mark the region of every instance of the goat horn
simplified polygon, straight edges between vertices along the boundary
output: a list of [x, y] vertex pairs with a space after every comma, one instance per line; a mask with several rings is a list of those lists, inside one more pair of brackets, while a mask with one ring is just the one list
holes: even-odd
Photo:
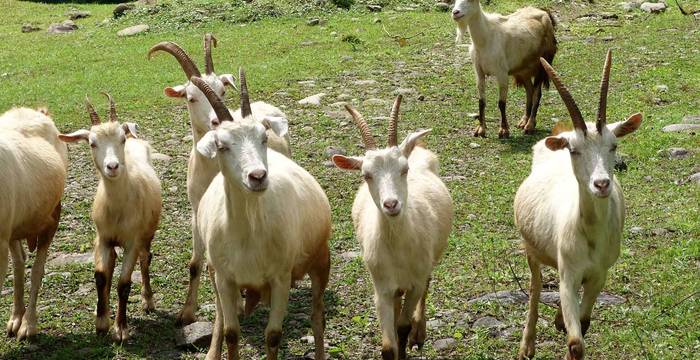
[[346, 104], [345, 107], [352, 117], [355, 123], [359, 129], [364, 143], [367, 150], [374, 149], [376, 148], [376, 143], [366, 122], [362, 115], [349, 105]]
[[574, 127], [577, 128], [583, 132], [584, 136], [587, 134], [587, 127], [581, 113], [570, 92], [562, 82], [557, 73], [544, 58], [540, 58], [540, 61], [545, 70], [554, 83], [572, 119]]
[[194, 76], [201, 77], [201, 74], [199, 70], [192, 60], [187, 54], [180, 46], [173, 42], [162, 42], [151, 47], [148, 53], [148, 59], [152, 58], [153, 54], [158, 51], [163, 51], [168, 53], [174, 56], [181, 66], [186, 75], [188, 79]]
[[205, 62], [205, 71], [206, 75], [214, 73], [214, 67], [211, 54], [211, 45], [213, 44], [214, 47], [217, 47], [217, 40], [211, 33], [207, 33], [204, 37]]
[[205, 81], [198, 77], [191, 77], [190, 79], [191, 83], [198, 87], [206, 97], [209, 102], [213, 108], [219, 121], [234, 121], [228, 109], [222, 101], [221, 99], [214, 91]]
[[242, 119], [252, 115], [252, 113], [247, 85], [247, 82], [244, 69], [241, 67], [239, 70], [240, 92], [241, 108], [241, 113]]
[[597, 115], [596, 128], [598, 133], [602, 135], [602, 129], [606, 123], [606, 119], [607, 97], [609, 85], [609, 79], [611, 67], [611, 50], [608, 50], [604, 66], [603, 71], [600, 89], [600, 97], [598, 111]]
[[111, 95], [104, 91], [100, 93], [107, 97], [109, 104], [109, 121], [112, 122], [116, 122], [118, 121], [116, 111], [116, 106]]
[[85, 99], [85, 103], [87, 111], [90, 117], [91, 123], [93, 126], [96, 125], [100, 125], [101, 121], [98, 115], [90, 101], [87, 95], [86, 95]]
[[395, 100], [391, 112], [389, 120], [388, 139], [388, 147], [398, 146], [397, 137], [397, 123], [399, 116], [400, 105], [402, 100], [402, 96], [400, 93]]

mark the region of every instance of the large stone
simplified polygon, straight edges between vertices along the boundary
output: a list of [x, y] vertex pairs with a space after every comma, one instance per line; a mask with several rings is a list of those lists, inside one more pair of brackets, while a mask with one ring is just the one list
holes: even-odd
[[172, 158], [168, 155], [160, 153], [154, 153], [151, 155], [151, 159], [155, 161], [158, 161], [169, 162], [171, 159]]
[[506, 304], [519, 303], [527, 303], [528, 299], [527, 295], [520, 291], [512, 291], [505, 290], [494, 293], [489, 293], [479, 297], [469, 300], [468, 299], [468, 304], [483, 302], [490, 302], [495, 301]]
[[22, 25], [21, 31], [24, 33], [39, 31], [40, 29], [39, 27], [28, 23], [29, 24], [26, 24]]
[[47, 262], [47, 267], [57, 267], [66, 265], [71, 264], [90, 264], [94, 262], [94, 255], [91, 253], [77, 253], [73, 254], [67, 253], [60, 253], [51, 260]]
[[126, 12], [133, 9], [134, 8], [134, 4], [128, 3], [122, 3], [117, 5], [113, 11], [113, 16], [115, 19], [125, 15]]
[[320, 94], [313, 95], [305, 98], [298, 101], [298, 104], [302, 105], [315, 106], [320, 106], [321, 104], [321, 99], [327, 94], [323, 93], [318, 93]]
[[182, 348], [200, 348], [207, 347], [210, 343], [212, 335], [213, 327], [212, 323], [208, 322], [195, 322], [180, 329], [176, 334], [176, 346]]
[[640, 5], [641, 10], [650, 13], [660, 13], [666, 10], [666, 4], [662, 3], [656, 3], [646, 2]]
[[444, 338], [446, 339], [441, 339], [437, 340], [433, 343], [433, 347], [436, 351], [441, 352], [450, 350], [456, 347], [457, 345], [457, 341], [453, 338]]
[[682, 122], [685, 124], [700, 124], [700, 115], [686, 115], [685, 117], [684, 115]]
[[78, 26], [71, 20], [66, 20], [61, 23], [59, 23], [51, 24], [47, 30], [48, 33], [53, 34], [58, 34], [69, 33], [73, 31], [78, 29]]
[[360, 251], [347, 251], [340, 254], [340, 257], [347, 260], [353, 260], [362, 256]]
[[344, 155], [346, 154], [346, 150], [341, 147], [330, 146], [328, 147], [327, 147], [325, 151], [325, 155], [329, 158], [330, 158], [335, 155]]
[[690, 154], [688, 150], [683, 148], [671, 148], [669, 149], [668, 150], [668, 155], [670, 159], [683, 159], [689, 156]]
[[72, 20], [75, 20], [89, 17], [92, 14], [88, 11], [86, 11], [74, 9], [69, 11], [65, 14]]
[[700, 172], [694, 174], [689, 176], [688, 180], [693, 183], [700, 185]]
[[689, 123], [685, 123], [683, 124], [674, 124], [668, 125], [662, 128], [663, 133], [664, 132], [676, 132], [691, 131], [700, 129], [700, 123], [696, 124]]
[[117, 34], [118, 36], [122, 37], [133, 36], [147, 31], [151, 28], [148, 25], [144, 24], [140, 24], [138, 25], [133, 26], [120, 30]]
[[357, 80], [353, 83], [356, 85], [361, 86], [375, 85], [376, 84], [376, 80], [370, 79], [366, 80]]

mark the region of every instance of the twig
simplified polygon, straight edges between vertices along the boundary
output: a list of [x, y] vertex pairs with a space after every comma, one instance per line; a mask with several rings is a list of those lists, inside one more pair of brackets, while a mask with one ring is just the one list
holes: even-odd
[[667, 308], [662, 310], [658, 315], [653, 318], [656, 319], [661, 316], [666, 314], [671, 310], [678, 306], [689, 299], [699, 294], [700, 294], [700, 291], [696, 291], [677, 302], [673, 305]]
[[384, 24], [382, 24], [382, 28], [386, 35], [396, 40], [397, 41], [401, 41], [401, 40], [405, 41], [424, 34], [427, 30], [428, 31], [436, 29], [436, 27], [432, 27], [407, 37], [403, 37], [398, 35], [393, 35], [388, 32]]
[[[520, 280], [515, 273], [514, 269], [510, 260], [508, 257], [505, 257], [513, 277], [520, 290], [527, 298], [529, 300], [530, 296], [529, 293], [525, 292], [525, 291], [520, 282]], [[539, 302], [540, 303], [555, 309], [558, 309], [558, 307], [547, 303], [541, 300], [541, 298], [540, 297]]]
[[643, 352], [644, 356], [645, 359], [649, 359], [649, 356], [645, 345], [641, 337], [638, 332], [638, 328], [635, 323], [635, 326], [633, 326], [633, 330], [636, 337]]

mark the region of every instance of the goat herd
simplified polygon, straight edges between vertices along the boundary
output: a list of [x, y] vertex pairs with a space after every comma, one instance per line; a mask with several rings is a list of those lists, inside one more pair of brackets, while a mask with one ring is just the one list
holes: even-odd
[[[178, 320], [182, 325], [194, 322], [202, 263], [206, 259], [216, 295], [216, 321], [207, 359], [220, 359], [224, 339], [231, 359], [237, 359], [240, 334], [238, 313], [250, 314], [261, 301], [271, 307], [265, 336], [267, 358], [277, 358], [291, 285], [309, 274], [312, 286], [311, 326], [314, 334], [315, 359], [324, 359], [324, 292], [329, 280], [330, 260], [331, 209], [327, 197], [315, 178], [291, 159], [286, 115], [278, 108], [265, 102], [250, 103], [245, 73], [240, 69], [238, 88], [232, 75], [215, 75], [211, 51], [217, 40], [210, 33], [204, 36], [205, 70], [203, 75], [187, 53], [174, 42], [162, 42], [149, 49], [149, 57], [158, 52], [170, 53], [180, 64], [188, 83], [164, 89], [167, 96], [186, 99], [194, 140], [188, 163], [187, 190], [192, 209], [192, 253], [188, 294]], [[457, 1], [452, 14], [461, 35], [468, 27], [479, 92], [479, 126], [473, 135], [484, 136], [484, 76], [496, 76], [500, 89], [499, 106], [502, 118], [499, 137], [509, 136], [505, 110], [508, 74], [527, 90], [527, 109], [519, 127], [532, 134], [543, 85], [553, 81], [571, 117], [574, 128], [542, 139], [533, 148], [532, 172], [517, 191], [514, 202], [515, 221], [522, 236], [531, 273], [529, 311], [518, 356], [519, 360], [534, 356], [542, 264], [559, 269], [561, 305], [554, 324], [568, 334], [566, 359], [583, 359], [583, 338], [589, 326], [592, 308], [619, 253], [624, 216], [623, 193], [612, 172], [617, 139], [635, 131], [641, 124], [641, 113], [620, 122], [606, 125], [606, 101], [611, 63], [610, 51], [605, 60], [596, 122], [587, 124], [571, 95], [550, 64], [556, 51], [553, 17], [546, 11], [528, 7], [508, 16], [483, 13], [477, 0]], [[22, 339], [37, 334], [36, 302], [49, 246], [58, 226], [67, 166], [66, 142], [87, 141], [100, 178], [91, 212], [98, 233], [95, 240], [96, 332], [108, 333], [110, 325], [110, 293], [117, 246], [124, 249], [122, 268], [117, 286], [118, 306], [113, 332], [117, 342], [128, 338], [126, 311], [133, 269], [138, 259], [142, 276], [142, 304], [145, 311], [154, 310], [149, 270], [152, 258], [150, 248], [162, 212], [160, 182], [152, 166], [150, 144], [137, 138], [137, 125], [119, 122], [113, 99], [107, 94], [110, 119], [104, 123], [86, 98], [92, 128], [61, 135], [45, 109], [13, 108], [0, 117], [0, 174], [0, 216], [8, 226], [0, 227], [0, 284], [4, 282], [10, 252], [14, 268], [14, 304], [7, 327], [8, 334]], [[426, 337], [425, 305], [431, 273], [445, 249], [452, 224], [452, 200], [438, 173], [438, 157], [420, 141], [430, 130], [414, 131], [399, 143], [396, 132], [402, 98], [399, 94], [390, 113], [387, 146], [379, 146], [361, 114], [345, 105], [360, 131], [367, 152], [361, 156], [334, 155], [332, 161], [339, 169], [359, 171], [365, 179], [356, 195], [352, 211], [355, 232], [373, 282], [382, 335], [381, 358], [402, 360], [413, 345], [422, 346]], [[26, 239], [30, 251], [36, 251], [28, 307], [24, 308], [24, 253], [20, 240]], [[241, 108], [232, 112], [222, 102], [227, 84], [240, 91]]]

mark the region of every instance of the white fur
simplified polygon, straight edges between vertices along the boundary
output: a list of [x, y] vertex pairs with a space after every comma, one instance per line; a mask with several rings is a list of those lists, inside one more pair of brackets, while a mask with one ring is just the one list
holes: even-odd
[[[329, 203], [321, 187], [311, 175], [290, 159], [266, 146], [266, 129], [259, 121], [249, 118], [230, 122], [225, 122], [204, 136], [196, 146], [207, 157], [214, 157], [222, 172], [215, 177], [199, 203], [196, 227], [206, 248], [208, 262], [216, 277], [217, 309], [216, 323], [208, 358], [213, 359], [220, 358], [223, 333], [241, 335], [238, 323], [239, 291], [245, 288], [249, 295], [255, 293], [269, 299], [271, 304], [270, 318], [265, 333], [266, 339], [276, 333], [281, 334], [281, 327], [286, 311], [290, 285], [308, 273], [312, 278], [313, 301], [312, 324], [316, 345], [316, 359], [323, 359], [323, 292], [329, 268], [328, 241], [331, 229]], [[257, 172], [267, 173], [265, 179], [255, 180], [249, 177]], [[276, 358], [276, 348], [267, 345], [268, 358]], [[235, 351], [229, 343], [229, 354]], [[252, 306], [247, 296], [246, 307]]]
[[[160, 182], [150, 160], [151, 148], [147, 142], [133, 137], [134, 124], [121, 125], [116, 122], [109, 122], [93, 126], [90, 131], [84, 130], [61, 136], [64, 141], [88, 140], [92, 149], [92, 157], [100, 178], [92, 208], [92, 218], [95, 223], [97, 231], [95, 242], [95, 272], [103, 274], [109, 285], [113, 273], [115, 257], [114, 247], [118, 246], [124, 249], [123, 263], [118, 285], [119, 301], [119, 308], [114, 327], [115, 339], [122, 341], [128, 338], [128, 330], [125, 317], [123, 320], [124, 326], [120, 325], [121, 317], [125, 316], [128, 293], [124, 296], [121, 292], [122, 287], [131, 287], [131, 276], [136, 262], [139, 258], [143, 278], [142, 301], [144, 310], [151, 312], [154, 308], [149, 273], [151, 243], [158, 226], [162, 204]], [[96, 319], [96, 328], [98, 332], [106, 332], [109, 327], [109, 286], [100, 287], [98, 280], [98, 315]], [[99, 314], [100, 302], [106, 301], [106, 314]], [[116, 169], [109, 167], [116, 163]]]
[[[482, 12], [479, 0], [456, 0], [453, 11], [453, 18], [457, 24], [457, 41], [461, 43], [464, 33], [468, 31], [472, 41], [470, 52], [476, 75], [479, 99], [485, 101], [485, 76], [496, 76], [499, 88], [499, 101], [505, 102], [507, 98], [509, 74], [514, 76], [517, 83], [525, 87], [527, 95], [527, 102], [533, 106], [531, 112], [527, 109], [518, 127], [524, 128], [527, 134], [535, 130], [536, 114], [541, 94], [541, 86], [531, 80], [540, 71], [544, 74], [539, 61], [539, 57], [544, 57], [550, 61], [556, 51], [556, 44], [553, 21], [547, 12], [533, 7], [525, 7], [507, 16]], [[502, 122], [499, 136], [508, 136], [508, 125]], [[475, 134], [481, 136], [485, 135], [485, 125], [480, 125]]]
[[[352, 215], [356, 236], [361, 246], [364, 262], [370, 272], [374, 287], [376, 304], [382, 331], [382, 352], [391, 351], [397, 359], [400, 351], [396, 336], [398, 330], [410, 328], [410, 343], [421, 346], [425, 339], [425, 299], [431, 273], [444, 251], [451, 228], [453, 212], [451, 196], [438, 175], [438, 161], [435, 154], [421, 146], [416, 146], [417, 141], [429, 131], [424, 131], [408, 135], [400, 146], [368, 151], [364, 157], [352, 158], [336, 155], [333, 159], [337, 166], [346, 169], [362, 170], [365, 182], [358, 190], [352, 209]], [[398, 319], [394, 317], [394, 303], [401, 300], [401, 294], [405, 294], [404, 306]], [[386, 208], [384, 203], [398, 201], [395, 208]], [[350, 160], [350, 165], [344, 165], [344, 160]]]
[[[605, 282], [608, 270], [618, 258], [625, 213], [624, 199], [620, 186], [613, 173], [617, 138], [636, 130], [641, 120], [641, 115], [637, 113], [626, 121], [609, 125], [603, 128], [603, 134], [598, 134], [594, 124], [588, 124], [587, 137], [579, 130], [567, 132], [541, 140], [533, 148], [533, 159], [532, 172], [519, 188], [515, 197], [514, 206], [516, 224], [522, 236], [532, 274], [530, 309], [521, 344], [519, 359], [531, 358], [534, 354], [538, 302], [542, 285], [540, 271], [541, 263], [559, 270], [560, 280], [561, 314], [568, 333], [569, 347], [574, 347], [575, 351], [570, 351], [567, 358], [578, 352], [578, 345], [583, 353], [583, 339], [580, 321], [589, 321], [594, 303]], [[601, 188], [595, 186], [594, 181], [609, 180], [609, 186]], [[579, 305], [578, 290], [583, 285], [584, 290], [582, 300]]]
[[[44, 267], [49, 247], [57, 227], [60, 214], [60, 202], [63, 192], [66, 175], [67, 159], [66, 146], [58, 138], [58, 132], [52, 120], [44, 112], [26, 108], [14, 108], [0, 115], [0, 179], [3, 188], [0, 192], [0, 214], [3, 224], [0, 228], [0, 283], [3, 285], [8, 265], [8, 249], [13, 256], [14, 278], [14, 297], [13, 310], [7, 325], [7, 332], [21, 339], [35, 335], [37, 331], [36, 303], [44, 272]], [[21, 241], [26, 238], [31, 251], [37, 248], [37, 254], [32, 269], [29, 302], [25, 312], [24, 299], [24, 284], [25, 262]]]

